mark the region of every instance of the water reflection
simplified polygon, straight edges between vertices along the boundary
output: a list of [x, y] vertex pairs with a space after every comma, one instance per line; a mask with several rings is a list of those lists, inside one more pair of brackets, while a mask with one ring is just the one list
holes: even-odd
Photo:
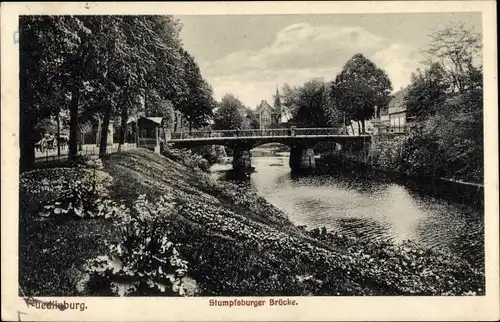
[[482, 260], [483, 215], [481, 210], [473, 207], [448, 201], [423, 194], [387, 179], [375, 179], [368, 176], [346, 174], [328, 175], [291, 175], [286, 155], [278, 157], [253, 157], [252, 161], [255, 171], [250, 178], [250, 184], [271, 203], [287, 213], [292, 221], [299, 225], [306, 225], [310, 228], [325, 226], [330, 229], [361, 238], [383, 239], [395, 242], [410, 240], [425, 246], [452, 252], [460, 256], [471, 257], [475, 260]]

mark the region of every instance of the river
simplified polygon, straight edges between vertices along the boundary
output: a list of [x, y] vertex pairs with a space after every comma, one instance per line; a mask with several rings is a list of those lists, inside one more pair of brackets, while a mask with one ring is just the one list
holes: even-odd
[[[474, 261], [483, 260], [483, 214], [481, 208], [429, 196], [410, 188], [406, 185], [385, 179], [377, 179], [372, 176], [332, 175], [310, 175], [296, 176], [291, 174], [286, 155], [276, 156], [252, 157], [252, 164], [255, 168], [255, 172], [251, 174], [250, 183], [266, 200], [286, 213], [291, 221], [298, 225], [305, 225], [309, 228], [323, 227], [360, 238], [383, 239], [397, 243], [407, 239], [426, 247], [439, 249]], [[215, 165], [213, 171], [222, 171], [229, 166]]]

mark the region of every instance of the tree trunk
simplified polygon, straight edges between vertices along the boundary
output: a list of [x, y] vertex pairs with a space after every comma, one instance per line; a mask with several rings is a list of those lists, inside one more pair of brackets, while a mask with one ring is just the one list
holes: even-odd
[[111, 108], [110, 103], [106, 103], [106, 104], [103, 121], [101, 131], [100, 140], [99, 153], [99, 157], [106, 155], [107, 151], [107, 145], [108, 133], [111, 115]]
[[190, 116], [189, 123], [189, 132], [191, 135], [192, 131], [192, 121]]
[[85, 138], [85, 134], [82, 132], [81, 127], [79, 131], [78, 130], [79, 135], [77, 136], [79, 136], [78, 147], [79, 151], [82, 151], [83, 149], [83, 145], [85, 144], [84, 140]]
[[344, 134], [347, 134], [347, 127], [345, 113], [343, 113], [343, 125], [344, 129], [343, 127]]
[[119, 144], [118, 149], [119, 153], [121, 151], [121, 147], [125, 142], [125, 138], [127, 126], [128, 116], [128, 93], [127, 89], [125, 89], [124, 96], [125, 98], [122, 106], [121, 115], [121, 121], [119, 137]]
[[355, 135], [355, 132], [352, 121], [350, 125], [351, 126], [352, 134]]
[[137, 108], [136, 112], [136, 116], [135, 129], [135, 135], [136, 147], [139, 147], [139, 126], [138, 122], [139, 118], [139, 111]]
[[79, 95], [80, 95], [78, 87], [74, 85], [72, 90], [72, 94], [69, 108], [70, 110], [70, 132], [69, 143], [68, 160], [75, 160], [77, 155], [77, 137], [78, 133], [77, 129], [78, 123], [78, 115]]
[[35, 159], [35, 147], [36, 139], [35, 135], [34, 130], [36, 123], [36, 118], [32, 114], [34, 113], [29, 111], [20, 113], [20, 135], [19, 139], [20, 151], [20, 168], [21, 172], [23, 171], [32, 169], [34, 167]]
[[363, 134], [367, 133], [365, 131], [365, 120], [362, 120], [362, 134]]
[[56, 141], [57, 147], [57, 154], [59, 158], [61, 154], [60, 147], [60, 111], [58, 108], [57, 115], [57, 119], [56, 117], [57, 125], [57, 137]]
[[361, 135], [361, 125], [359, 120], [357, 121], [358, 127], [358, 135]]
[[127, 127], [128, 111], [128, 109], [124, 107], [123, 109], [122, 107], [121, 122], [120, 129], [119, 142], [118, 151], [121, 151], [121, 146], [125, 143], [125, 139]]
[[95, 134], [96, 135], [95, 142], [96, 146], [98, 146], [100, 145], [100, 141], [101, 133], [102, 123], [101, 116], [98, 116], [98, 125], [97, 130]]
[[134, 129], [135, 131], [134, 136], [135, 134], [135, 139], [136, 147], [139, 147], [139, 130], [138, 121], [136, 121], [135, 124], [135, 129]]

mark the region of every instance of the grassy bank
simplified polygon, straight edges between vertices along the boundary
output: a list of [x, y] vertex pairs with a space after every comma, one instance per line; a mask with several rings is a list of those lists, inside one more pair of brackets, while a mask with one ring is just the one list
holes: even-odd
[[396, 245], [365, 241], [322, 230], [307, 231], [293, 225], [284, 214], [247, 187], [213, 180], [183, 153], [176, 153], [175, 160], [140, 149], [106, 156], [101, 167], [86, 163], [83, 167], [33, 171], [22, 174], [20, 218], [20, 284], [27, 295], [211, 295], [436, 295], [484, 294], [484, 275], [481, 269], [457, 258], [410, 244]]

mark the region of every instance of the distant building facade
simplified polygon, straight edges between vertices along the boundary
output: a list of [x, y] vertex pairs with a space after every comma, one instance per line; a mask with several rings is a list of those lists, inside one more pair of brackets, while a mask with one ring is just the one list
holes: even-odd
[[389, 103], [387, 108], [382, 110], [377, 111], [376, 117], [372, 120], [376, 133], [395, 132], [401, 132], [406, 131], [406, 127], [409, 122], [407, 115], [407, 110], [404, 101], [409, 89], [406, 87], [401, 89], [393, 95], [391, 100]]
[[263, 129], [277, 127], [281, 123], [282, 119], [282, 113], [280, 95], [278, 89], [276, 89], [276, 94], [274, 98], [274, 107], [269, 104], [266, 100], [262, 100], [260, 104], [257, 107], [254, 113], [259, 123], [260, 129]]
[[404, 99], [408, 92], [409, 88], [407, 87], [400, 90], [393, 95], [393, 99], [390, 101], [388, 109], [389, 125], [392, 131], [399, 131], [403, 130], [406, 126], [408, 122], [407, 121], [407, 112], [406, 107], [404, 103]]

